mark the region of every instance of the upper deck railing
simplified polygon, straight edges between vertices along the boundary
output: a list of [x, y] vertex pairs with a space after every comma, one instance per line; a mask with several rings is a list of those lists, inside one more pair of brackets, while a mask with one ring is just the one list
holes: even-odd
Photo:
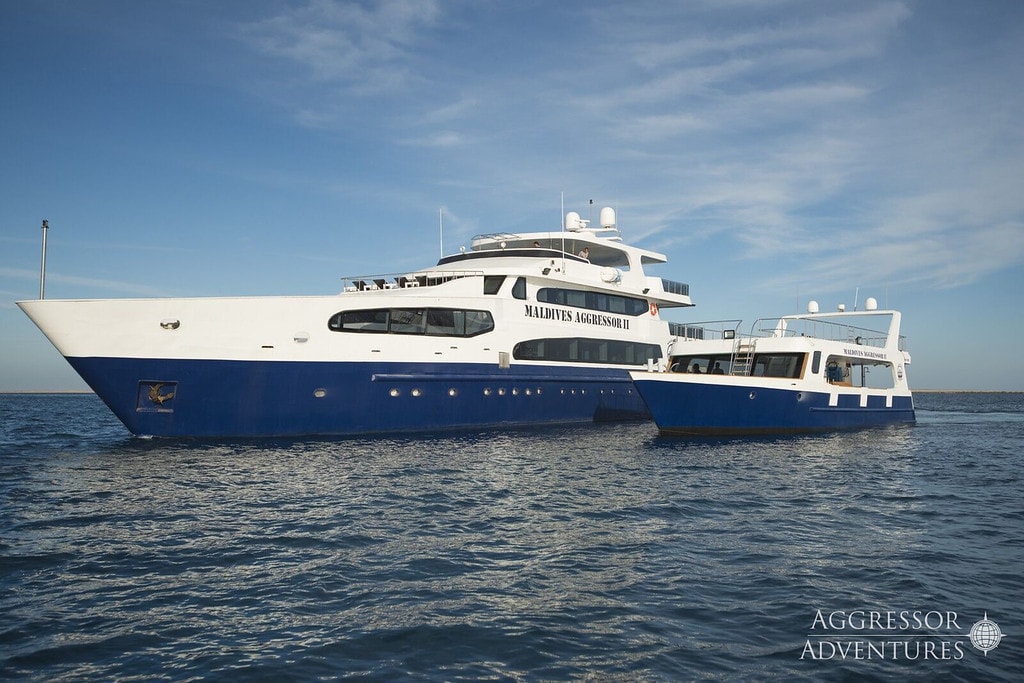
[[480, 277], [484, 275], [483, 271], [473, 270], [471, 271], [428, 271], [413, 273], [396, 273], [360, 276], [351, 276], [342, 278], [344, 292], [386, 290], [436, 286], [452, 280], [469, 277]]
[[[752, 324], [750, 337], [809, 337], [831, 341], [835, 341], [878, 348], [886, 348], [888, 341], [888, 327], [884, 330], [873, 329], [838, 321], [814, 317], [779, 317], [758, 319]], [[904, 350], [906, 336], [900, 335], [897, 341], [899, 350]], [[785, 321], [785, 330], [780, 332], [780, 321]]]
[[[823, 319], [790, 317], [758, 318], [752, 325], [748, 337], [807, 337], [880, 348], [885, 348], [889, 332]], [[742, 320], [727, 320], [704, 321], [684, 324], [669, 322], [669, 331], [673, 336], [686, 340], [732, 339], [738, 335]], [[897, 348], [901, 351], [906, 350], [906, 337], [900, 334]], [[786, 321], [785, 330], [780, 333], [779, 323], [782, 319]]]
[[661, 278], [663, 288], [666, 293], [674, 294], [684, 296], [689, 296], [689, 289], [688, 284], [664, 278]]
[[738, 319], [726, 320], [704, 321], [685, 324], [681, 323], [669, 322], [670, 335], [687, 340], [709, 340], [734, 338], [742, 321]]

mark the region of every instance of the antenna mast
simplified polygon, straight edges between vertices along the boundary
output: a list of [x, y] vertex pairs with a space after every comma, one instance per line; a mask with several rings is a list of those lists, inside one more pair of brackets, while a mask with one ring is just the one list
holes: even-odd
[[41, 226], [42, 232], [42, 248], [41, 263], [39, 299], [44, 299], [45, 293], [45, 279], [46, 263], [47, 245], [48, 221], [44, 219]]
[[562, 254], [561, 257], [561, 271], [564, 278], [565, 268], [565, 226], [566, 218], [564, 204], [564, 189], [560, 194], [560, 211], [561, 249]]

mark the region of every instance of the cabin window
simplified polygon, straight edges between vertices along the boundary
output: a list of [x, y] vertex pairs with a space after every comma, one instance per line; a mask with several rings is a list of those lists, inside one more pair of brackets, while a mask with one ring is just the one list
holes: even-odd
[[762, 377], [787, 378], [800, 378], [806, 353], [793, 353], [781, 354], [755, 354], [751, 375]]
[[487, 276], [484, 276], [484, 288], [483, 293], [486, 295], [496, 295], [500, 289], [505, 280], [505, 275], [498, 276], [491, 275]]
[[[756, 354], [748, 374], [759, 377], [800, 378], [806, 353], [781, 353], [779, 354]], [[673, 372], [706, 374], [731, 374], [733, 358], [728, 354], [715, 354], [713, 355], [688, 355], [672, 356], [669, 362], [669, 370]], [[746, 368], [741, 366], [740, 370], [746, 373]]]
[[815, 351], [813, 354], [812, 359], [811, 374], [815, 376], [819, 374], [820, 370], [821, 356], [821, 351]]
[[443, 336], [462, 337], [470, 337], [489, 332], [494, 329], [493, 317], [489, 311], [439, 308], [392, 308], [388, 309], [369, 309], [338, 312], [328, 320], [328, 329], [337, 332]]
[[657, 360], [662, 357], [660, 345], [617, 340], [586, 338], [550, 338], [530, 340], [517, 343], [513, 349], [513, 357], [518, 360], [539, 360], [563, 362], [606, 363], [640, 366], [647, 364], [648, 359]]
[[618, 314], [635, 316], [648, 313], [650, 309], [647, 300], [619, 295], [561, 288], [541, 288], [536, 295], [539, 302], [563, 305]]
[[490, 312], [481, 310], [469, 310], [464, 311], [465, 317], [465, 333], [459, 336], [471, 337], [494, 330], [494, 322]]
[[729, 354], [718, 354], [714, 355], [700, 355], [672, 356], [668, 365], [670, 372], [710, 374], [729, 374], [731, 367]]
[[426, 318], [426, 309], [391, 309], [390, 314], [390, 322], [389, 331], [394, 334], [421, 334], [425, 333]]
[[519, 277], [515, 282], [512, 289], [512, 294], [515, 299], [526, 300], [526, 279], [523, 277]]
[[372, 310], [363, 310], [347, 311], [336, 314], [330, 318], [328, 325], [330, 330], [337, 331], [372, 333], [386, 333], [388, 329], [388, 309], [376, 309]]

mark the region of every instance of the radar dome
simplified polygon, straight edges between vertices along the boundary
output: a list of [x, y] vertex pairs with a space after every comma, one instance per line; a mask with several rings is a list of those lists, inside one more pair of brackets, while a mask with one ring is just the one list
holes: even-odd
[[819, 306], [817, 301], [812, 300], [808, 302], [807, 308], [807, 312], [811, 314], [819, 313]]
[[877, 300], [873, 297], [868, 297], [865, 302], [865, 310], [872, 311], [877, 310], [877, 305], [878, 307]]
[[577, 212], [571, 211], [566, 214], [565, 219], [565, 228], [567, 231], [576, 232], [581, 230], [581, 220], [580, 216]]
[[616, 227], [616, 217], [614, 208], [610, 207], [603, 207], [600, 212], [600, 227], [604, 229], [612, 229]]

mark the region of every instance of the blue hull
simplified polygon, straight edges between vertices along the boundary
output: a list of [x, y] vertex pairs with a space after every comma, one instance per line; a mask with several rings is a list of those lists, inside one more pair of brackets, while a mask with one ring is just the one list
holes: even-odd
[[711, 384], [637, 380], [636, 385], [661, 433], [669, 434], [722, 435], [783, 433], [850, 429], [916, 422], [912, 396], [895, 396], [891, 407], [886, 407], [884, 395], [869, 396], [866, 407], [861, 407], [859, 395], [839, 395], [838, 406], [829, 406], [829, 393], [758, 387], [728, 386]]
[[606, 368], [514, 366], [503, 370], [494, 365], [329, 362], [271, 362], [109, 358], [68, 358], [69, 362], [133, 434], [150, 436], [227, 437], [343, 435], [638, 419], [651, 417], [626, 371]]

